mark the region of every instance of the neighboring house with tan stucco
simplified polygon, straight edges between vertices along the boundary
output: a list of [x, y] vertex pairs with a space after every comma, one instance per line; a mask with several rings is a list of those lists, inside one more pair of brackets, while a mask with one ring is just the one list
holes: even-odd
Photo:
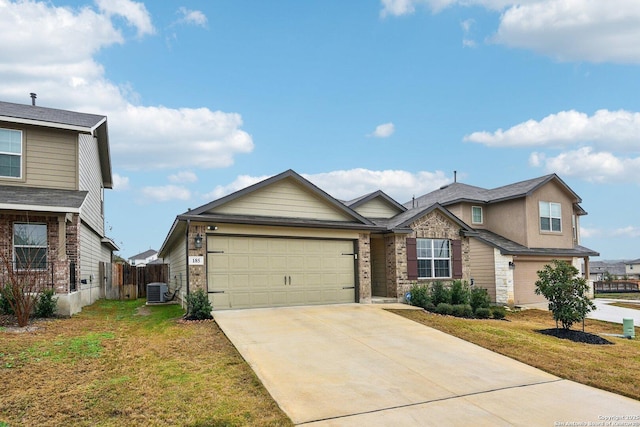
[[579, 216], [586, 214], [578, 204], [582, 201], [558, 176], [551, 175], [491, 190], [454, 183], [402, 205], [380, 190], [348, 202], [337, 200], [293, 171], [289, 170], [239, 191], [177, 216], [159, 252], [170, 267], [170, 276], [177, 286], [184, 283], [183, 293], [201, 288], [208, 293], [215, 309], [260, 307], [355, 302], [368, 303], [378, 299], [401, 301], [414, 283], [431, 283], [436, 280], [448, 282], [459, 279], [487, 289], [495, 303], [525, 304], [541, 301], [533, 291], [538, 270], [553, 259], [564, 259], [575, 265], [586, 262], [597, 253], [579, 245]]
[[104, 217], [104, 190], [113, 187], [107, 123], [107, 117], [103, 116], [0, 101], [0, 249], [3, 259], [11, 265], [0, 265], [0, 276], [7, 273], [6, 268], [42, 271], [47, 278], [46, 285], [55, 288], [58, 298], [58, 313], [68, 315], [80, 311], [83, 306], [94, 302], [98, 298], [102, 277], [99, 266], [100, 262], [111, 262], [113, 251], [118, 249], [112, 240], [105, 236]]

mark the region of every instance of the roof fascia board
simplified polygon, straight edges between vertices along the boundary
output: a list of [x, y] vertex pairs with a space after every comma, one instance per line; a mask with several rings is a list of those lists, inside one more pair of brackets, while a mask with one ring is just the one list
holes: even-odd
[[178, 217], [176, 217], [169, 232], [166, 237], [159, 250], [158, 251], [158, 256], [164, 258], [165, 252], [163, 251], [167, 250], [169, 245], [175, 240], [175, 236], [177, 232], [183, 231], [183, 227], [179, 227], [182, 222]]
[[86, 133], [92, 133], [95, 127], [87, 127], [67, 124], [45, 121], [40, 120], [19, 118], [6, 116], [0, 116], [0, 121], [3, 121], [12, 123], [32, 125], [39, 126], [76, 131]]
[[365, 203], [378, 197], [382, 198], [389, 203], [394, 207], [398, 208], [402, 213], [408, 210], [407, 208], [392, 198], [382, 191], [379, 190], [369, 194], [353, 203], [347, 206], [353, 209]]
[[426, 209], [421, 211], [396, 227], [401, 228], [409, 227], [415, 220], [424, 216], [430, 213], [435, 210], [438, 210], [447, 216], [451, 220], [457, 224], [465, 231], [469, 231], [474, 230], [444, 207], [437, 202]]
[[58, 206], [30, 205], [26, 204], [12, 204], [0, 203], [0, 210], [27, 211], [45, 212], [62, 213], [80, 213], [81, 208]]

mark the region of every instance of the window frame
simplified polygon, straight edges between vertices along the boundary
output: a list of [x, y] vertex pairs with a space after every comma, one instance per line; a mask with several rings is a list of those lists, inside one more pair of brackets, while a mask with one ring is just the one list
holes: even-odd
[[[543, 201], [539, 201], [539, 228], [541, 232], [550, 233], [562, 233], [562, 207], [561, 203]], [[548, 220], [549, 227], [547, 230], [543, 226], [543, 218]], [[553, 214], [552, 206], [557, 206], [558, 211], [558, 215]], [[559, 229], [554, 229], [554, 220], [558, 220]], [[548, 212], [548, 216], [543, 215], [543, 205]]]
[[0, 167], [0, 179], [23, 179], [23, 164], [24, 146], [23, 131], [19, 129], [15, 129], [0, 127], [0, 131], [15, 132], [19, 134], [20, 142], [19, 153], [8, 151], [4, 151], [0, 150], [0, 156], [18, 157], [19, 166], [19, 172], [18, 176], [8, 175], [3, 175], [1, 172], [2, 169]]
[[[471, 206], [471, 220], [472, 224], [482, 224], [484, 223], [484, 219], [483, 210], [482, 206]], [[480, 216], [479, 222], [475, 220], [474, 210], [477, 210], [475, 209], [479, 210], [479, 218]]]
[[[450, 279], [453, 277], [452, 246], [450, 239], [420, 238], [416, 238], [416, 250], [418, 270], [418, 279]], [[447, 256], [436, 256], [437, 252], [445, 249], [440, 246], [436, 247], [436, 242], [446, 242], [447, 245], [446, 250]], [[442, 269], [442, 265], [438, 266], [437, 265], [446, 260], [446, 265], [447, 275], [437, 275], [436, 273]], [[427, 276], [420, 274], [427, 270], [430, 272], [431, 276]], [[427, 269], [421, 265], [426, 262], [428, 263], [428, 269]], [[421, 244], [429, 242], [429, 246], [421, 247]]]
[[[13, 252], [13, 258], [14, 270], [19, 271], [41, 271], [47, 269], [48, 261], [48, 228], [47, 224], [43, 223], [15, 222], [13, 225], [13, 240], [12, 244]], [[30, 242], [22, 244], [18, 244], [16, 234], [18, 227], [44, 227], [44, 242]], [[35, 265], [31, 265], [32, 259], [28, 259], [23, 256], [21, 260], [18, 254], [20, 252], [24, 255], [26, 249], [27, 251], [34, 250], [43, 253], [42, 257], [35, 261]]]

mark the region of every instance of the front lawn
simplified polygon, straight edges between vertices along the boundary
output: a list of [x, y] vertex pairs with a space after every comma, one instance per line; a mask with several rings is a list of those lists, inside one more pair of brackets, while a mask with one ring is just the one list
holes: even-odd
[[[507, 314], [506, 320], [489, 320], [465, 319], [439, 315], [420, 310], [389, 310], [395, 313], [535, 367], [560, 377], [640, 400], [640, 340], [636, 329], [636, 339], [632, 340], [604, 335], [606, 334], [622, 334], [622, 325], [587, 319], [585, 332], [596, 334], [612, 343], [612, 345], [601, 345], [581, 343], [548, 335], [540, 332], [556, 327], [551, 312], [536, 310], [527, 310]], [[574, 325], [573, 330], [581, 330], [582, 325]]]
[[0, 399], [0, 424], [51, 426], [71, 425], [100, 426], [166, 425], [187, 426], [239, 426], [252, 425], [291, 426], [291, 422], [269, 395], [253, 372], [214, 322], [184, 323], [179, 321], [184, 311], [177, 305], [146, 307], [143, 301], [109, 301], [101, 300], [69, 319], [42, 320], [31, 323], [36, 331], [16, 333], [7, 327], [0, 327], [0, 377], [2, 381], [2, 395]]

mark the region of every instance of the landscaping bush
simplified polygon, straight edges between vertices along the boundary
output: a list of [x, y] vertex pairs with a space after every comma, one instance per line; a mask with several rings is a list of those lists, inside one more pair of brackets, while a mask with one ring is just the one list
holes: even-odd
[[46, 318], [53, 317], [57, 309], [57, 298], [55, 298], [55, 291], [52, 289], [47, 289], [40, 294], [36, 303], [35, 310], [35, 317]]
[[452, 315], [459, 317], [468, 318], [473, 317], [473, 312], [472, 307], [468, 304], [457, 304], [452, 306]]
[[450, 290], [451, 298], [451, 305], [462, 305], [469, 304], [470, 298], [470, 293], [468, 283], [461, 280], [455, 280], [452, 285]]
[[479, 319], [489, 319], [491, 316], [491, 310], [488, 308], [482, 307], [480, 307], [475, 310], [475, 317]]
[[427, 286], [423, 285], [415, 284], [411, 286], [410, 293], [411, 296], [409, 301], [410, 305], [421, 307], [427, 309], [427, 304], [431, 303], [431, 298], [429, 294], [429, 290]]
[[470, 292], [470, 304], [475, 312], [480, 308], [489, 308], [491, 302], [490, 297], [487, 290], [483, 288], [474, 288]]
[[434, 312], [436, 311], [436, 307], [432, 302], [428, 302], [424, 308], [428, 311], [430, 312]]
[[497, 319], [500, 320], [505, 318], [506, 314], [506, 310], [504, 307], [500, 306], [494, 306], [490, 308], [493, 319]]
[[13, 315], [14, 313], [13, 309], [11, 305], [10, 301], [13, 297], [12, 296], [11, 289], [9, 285], [7, 285], [0, 289], [0, 314], [9, 315]]
[[211, 311], [213, 309], [206, 293], [201, 289], [198, 290], [186, 296], [187, 307], [187, 311], [185, 315], [185, 319], [190, 320], [197, 320], [212, 319]]
[[439, 314], [446, 315], [451, 315], [453, 312], [453, 307], [451, 304], [442, 302], [437, 305], [436, 308], [435, 312]]
[[432, 283], [430, 293], [431, 297], [431, 301], [436, 307], [442, 303], [451, 304], [451, 293], [449, 289], [445, 286], [443, 282], [439, 281], [435, 281], [437, 282]]

